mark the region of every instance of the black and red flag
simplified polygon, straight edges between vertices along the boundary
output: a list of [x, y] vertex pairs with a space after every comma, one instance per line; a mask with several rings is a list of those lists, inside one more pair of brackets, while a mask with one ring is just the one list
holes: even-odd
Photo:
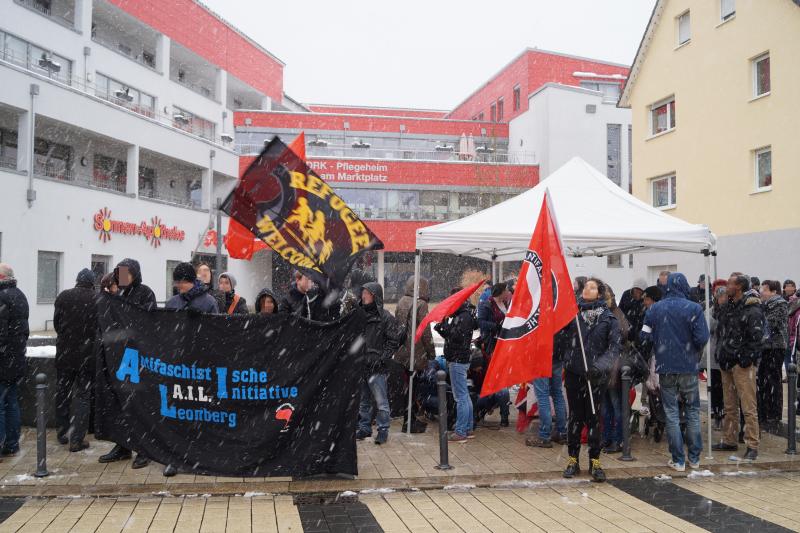
[[354, 262], [365, 251], [383, 249], [383, 244], [324, 180], [314, 173], [299, 156], [276, 136], [242, 175], [237, 186], [223, 202], [221, 209], [263, 241], [288, 263], [324, 286], [341, 287]]

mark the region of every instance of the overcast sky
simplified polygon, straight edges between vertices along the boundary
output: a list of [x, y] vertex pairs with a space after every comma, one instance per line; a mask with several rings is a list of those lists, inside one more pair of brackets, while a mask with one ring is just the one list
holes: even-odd
[[208, 6], [286, 63], [284, 74], [284, 91], [300, 102], [442, 109], [452, 109], [528, 46], [627, 64], [632, 62], [655, 0], [405, 0], [398, 2], [375, 0], [293, 0], [285, 1], [245, 0], [203, 0]]

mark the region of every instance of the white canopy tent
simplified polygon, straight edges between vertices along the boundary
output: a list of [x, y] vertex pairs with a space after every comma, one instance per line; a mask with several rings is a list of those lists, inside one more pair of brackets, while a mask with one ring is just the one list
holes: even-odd
[[[435, 252], [480, 258], [492, 261], [492, 275], [494, 279], [496, 260], [522, 260], [529, 245], [545, 192], [549, 191], [551, 201], [566, 256], [603, 256], [611, 254], [662, 251], [676, 251], [703, 254], [706, 258], [706, 280], [710, 280], [710, 256], [716, 253], [716, 238], [707, 226], [685, 222], [647, 204], [627, 193], [582, 159], [575, 157], [531, 189], [506, 201], [466, 217], [417, 230], [416, 243], [414, 299], [418, 297], [420, 259], [423, 252]], [[412, 306], [412, 324], [416, 324], [416, 306]], [[414, 346], [412, 342], [410, 368], [413, 372]], [[412, 390], [409, 390], [409, 418], [411, 411]], [[706, 303], [710, 300], [708, 292], [710, 283], [706, 283]], [[706, 356], [710, 364], [710, 348], [706, 346]], [[709, 423], [709, 444], [712, 429]]]

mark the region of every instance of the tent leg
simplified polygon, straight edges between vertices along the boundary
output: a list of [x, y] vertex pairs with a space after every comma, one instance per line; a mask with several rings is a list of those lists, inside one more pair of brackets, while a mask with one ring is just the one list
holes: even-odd
[[[711, 447], [713, 442], [712, 427], [712, 413], [711, 390], [712, 383], [711, 362], [711, 355], [710, 342], [708, 342], [705, 347], [707, 378], [707, 427], [708, 439], [706, 459], [713, 459]], [[711, 281], [710, 277], [711, 273], [711, 260], [710, 255], [706, 251], [705, 258], [705, 272], [706, 280], [705, 287], [706, 317], [707, 323], [710, 323], [711, 316], [710, 305], [711, 294], [710, 289]]]
[[502, 280], [504, 276], [503, 261], [498, 261], [498, 279]]
[[411, 311], [410, 332], [411, 339], [410, 344], [409, 377], [408, 389], [407, 432], [410, 435], [412, 426], [413, 385], [415, 362], [415, 347], [416, 343], [414, 339], [416, 331], [417, 319], [417, 303], [419, 296], [420, 265], [421, 263], [421, 252], [417, 249], [415, 252], [413, 298]]

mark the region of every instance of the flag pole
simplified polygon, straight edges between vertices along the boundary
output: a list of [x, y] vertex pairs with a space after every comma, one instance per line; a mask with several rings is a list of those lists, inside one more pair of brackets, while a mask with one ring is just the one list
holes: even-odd
[[575, 321], [576, 325], [581, 349], [588, 388], [592, 412], [593, 415], [596, 415], [596, 410], [592, 390], [591, 384], [589, 378], [589, 371], [587, 361], [582, 334], [578, 317], [578, 313], [575, 316]]
[[409, 365], [408, 398], [407, 427], [407, 432], [410, 436], [412, 427], [413, 397], [413, 381], [415, 373], [415, 339], [417, 316], [417, 301], [419, 297], [421, 254], [420, 250], [415, 250], [413, 297], [410, 321], [410, 350]]

